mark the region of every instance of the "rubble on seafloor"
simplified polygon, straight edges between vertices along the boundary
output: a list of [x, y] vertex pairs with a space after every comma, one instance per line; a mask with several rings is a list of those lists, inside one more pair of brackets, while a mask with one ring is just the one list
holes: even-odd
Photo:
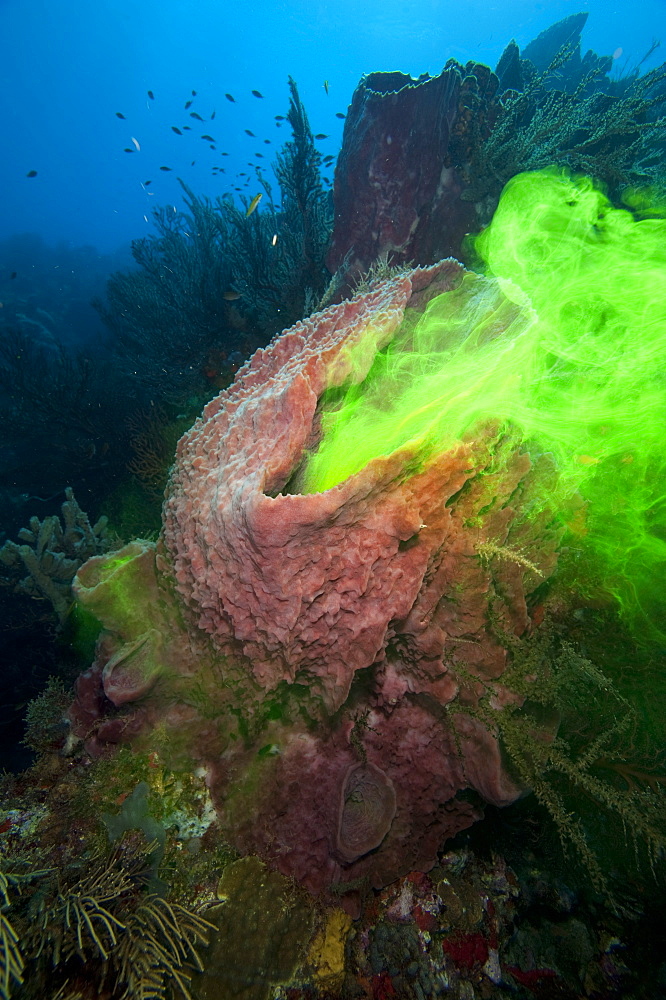
[[[219, 912], [226, 912], [214, 950], [221, 959], [217, 975], [208, 967], [202, 996], [254, 1000], [424, 1000], [437, 997], [473, 1000], [512, 997], [521, 1000], [606, 1000], [663, 996], [656, 981], [643, 983], [644, 968], [637, 943], [641, 913], [618, 912], [569, 884], [561, 872], [542, 867], [532, 855], [520, 877], [499, 853], [483, 857], [464, 845], [446, 853], [428, 874], [413, 872], [379, 891], [366, 894], [362, 916], [354, 922], [342, 909], [313, 909], [308, 918], [305, 899], [289, 880], [270, 871], [257, 859], [241, 859], [238, 873], [225, 881], [239, 886], [237, 896], [226, 896]], [[299, 946], [302, 954], [299, 968], [293, 972]], [[252, 876], [259, 878], [253, 891]]]
[[[500, 855], [485, 862], [461, 849], [445, 855], [430, 874], [412, 873], [378, 894], [362, 919], [351, 928], [346, 947], [347, 961], [343, 984], [334, 992], [313, 991], [306, 986], [275, 992], [275, 1000], [304, 1000], [327, 997], [421, 1000], [442, 996], [468, 1000], [507, 997], [536, 997], [544, 1000], [658, 995], [649, 991], [643, 995], [626, 963], [625, 944], [616, 917], [604, 910], [594, 925], [575, 892], [553, 881], [546, 872], [533, 871], [531, 886], [521, 881]], [[637, 992], [625, 992], [631, 981]]]

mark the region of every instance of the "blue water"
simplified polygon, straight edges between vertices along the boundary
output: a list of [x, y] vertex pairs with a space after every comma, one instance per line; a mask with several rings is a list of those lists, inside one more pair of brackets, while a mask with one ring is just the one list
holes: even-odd
[[[616, 55], [618, 72], [638, 64], [666, 22], [665, 0], [609, 3], [605, 0], [538, 2], [534, 0], [359, 0], [229, 3], [218, 0], [145, 0], [139, 3], [75, 0], [4, 0], [0, 7], [0, 56], [4, 81], [0, 92], [4, 145], [0, 168], [3, 210], [0, 214], [0, 241], [15, 233], [36, 233], [49, 244], [89, 245], [104, 253], [116, 252], [151, 230], [151, 210], [158, 204], [182, 205], [179, 176], [199, 194], [214, 197], [234, 188], [238, 172], [254, 172], [248, 162], [262, 163], [270, 177], [270, 157], [289, 136], [287, 127], [278, 128], [273, 116], [287, 114], [287, 75], [295, 77], [314, 132], [330, 136], [318, 144], [323, 154], [338, 153], [344, 122], [334, 114], [344, 113], [360, 76], [373, 71], [398, 69], [413, 75], [439, 73], [447, 59], [486, 61], [493, 66], [512, 37], [522, 47], [559, 18], [581, 11], [590, 12], [581, 49]], [[664, 60], [664, 49], [657, 49], [642, 68], [648, 70]], [[178, 136], [171, 126], [193, 125], [193, 130]], [[217, 151], [211, 150], [201, 134], [213, 135]], [[212, 165], [224, 165], [227, 175], [212, 175]], [[195, 110], [206, 122], [188, 117]]]

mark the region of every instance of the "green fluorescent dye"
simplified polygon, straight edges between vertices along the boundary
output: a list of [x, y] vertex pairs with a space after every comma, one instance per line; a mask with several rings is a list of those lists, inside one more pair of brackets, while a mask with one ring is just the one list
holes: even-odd
[[135, 554], [132, 553], [127, 555], [108, 558], [104, 563], [101, 571], [103, 576], [105, 579], [113, 575], [113, 573], [127, 564], [135, 558]]
[[518, 175], [506, 185], [491, 225], [474, 242], [492, 283], [469, 273], [458, 288], [431, 301], [423, 314], [407, 316], [397, 339], [377, 356], [369, 375], [323, 412], [323, 441], [303, 471], [303, 492], [321, 492], [338, 484], [376, 458], [409, 443], [418, 445], [424, 459], [471, 435], [489, 421], [498, 421], [520, 434], [530, 452], [549, 451], [557, 460], [561, 517], [576, 490], [585, 502], [585, 520], [575, 528], [606, 591], [615, 594], [630, 617], [648, 619], [662, 639], [666, 625], [659, 621], [658, 583], [666, 561], [666, 493], [664, 485], [666, 406], [666, 221], [663, 204], [652, 203], [650, 193], [632, 192], [633, 212], [614, 208], [590, 180], [551, 170]]

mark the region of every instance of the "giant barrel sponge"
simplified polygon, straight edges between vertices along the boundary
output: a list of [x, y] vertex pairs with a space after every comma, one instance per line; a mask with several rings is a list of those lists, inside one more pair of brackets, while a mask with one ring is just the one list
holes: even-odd
[[[636, 400], [636, 385], [651, 414], [664, 412], [664, 389], [652, 363], [664, 354], [663, 305], [648, 289], [636, 310], [647, 326], [639, 339], [617, 281], [630, 282], [635, 259], [648, 260], [645, 225], [614, 209], [586, 182], [547, 172], [516, 178], [508, 187], [493, 225], [478, 244], [500, 278], [475, 275], [454, 260], [392, 274], [351, 299], [301, 321], [255, 354], [180, 441], [167, 492], [158, 547], [142, 543], [85, 564], [75, 590], [106, 626], [92, 670], [81, 680], [72, 718], [80, 733], [95, 726], [95, 739], [147, 738], [157, 718], [194, 759], [206, 765], [222, 829], [236, 848], [255, 853], [317, 892], [367, 881], [378, 887], [410, 869], [428, 870], [444, 841], [479, 817], [481, 800], [505, 806], [523, 792], [506, 768], [497, 734], [479, 703], [498, 711], [525, 698], [502, 683], [514, 640], [537, 627], [548, 582], [555, 572], [563, 531], [585, 550], [581, 565], [598, 567], [597, 591], [617, 599], [630, 620], [650, 610], [636, 603], [662, 550], [643, 513], [653, 507], [648, 469], [661, 460], [658, 435], [639, 430], [646, 411]], [[613, 534], [621, 541], [633, 537], [636, 572], [608, 541]], [[120, 714], [104, 720], [101, 690]]]

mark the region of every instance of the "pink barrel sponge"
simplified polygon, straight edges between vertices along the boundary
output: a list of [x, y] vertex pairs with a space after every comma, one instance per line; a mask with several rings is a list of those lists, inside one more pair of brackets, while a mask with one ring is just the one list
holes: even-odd
[[[410, 445], [372, 461], [341, 484], [320, 494], [289, 493], [289, 483], [319, 432], [317, 404], [324, 390], [351, 379], [350, 349], [362, 343], [367, 364], [352, 375], [363, 379], [377, 351], [396, 333], [407, 307], [421, 309], [430, 297], [457, 287], [466, 271], [452, 259], [432, 267], [413, 270], [292, 327], [248, 362], [231, 387], [215, 398], [179, 444], [164, 509], [163, 543], [181, 596], [197, 626], [209, 634], [219, 651], [244, 659], [259, 685], [270, 691], [282, 681], [307, 685], [331, 715], [345, 702], [356, 672], [384, 662], [388, 643], [401, 645], [403, 670], [410, 675], [411, 690], [430, 690], [443, 702], [451, 700], [456, 690], [444, 662], [458, 656], [465, 637], [476, 642], [464, 651], [465, 663], [494, 678], [503, 670], [505, 652], [485, 628], [490, 576], [474, 549], [483, 539], [505, 544], [515, 513], [509, 499], [531, 470], [528, 456], [509, 451], [499, 468], [491, 472], [491, 450], [498, 451], [493, 431], [421, 463]], [[533, 555], [539, 572], [527, 575], [524, 566], [504, 565], [505, 590], [514, 592], [505, 613], [518, 633], [527, 626], [523, 581], [534, 584], [554, 567], [553, 548], [544, 545]], [[490, 483], [497, 502], [474, 534], [463, 527], [478, 507], [486, 507]], [[469, 489], [456, 505], [449, 502], [467, 484]], [[493, 283], [486, 282], [489, 295], [498, 294]]]
[[[332, 713], [345, 701], [354, 673], [381, 658], [390, 622], [407, 616], [419, 591], [433, 543], [406, 547], [434, 506], [442, 507], [441, 479], [451, 494], [462, 486], [469, 460], [466, 449], [446, 458], [445, 467], [420, 478], [416, 497], [415, 482], [405, 478], [411, 455], [402, 453], [370, 463], [360, 474], [324, 494], [290, 495], [285, 488], [317, 434], [317, 403], [324, 390], [352, 377], [349, 349], [363, 343], [368, 369], [378, 349], [391, 339], [402, 321], [405, 307], [454, 287], [462, 277], [462, 266], [450, 260], [434, 268], [417, 270], [296, 325], [250, 359], [232, 386], [211, 402], [193, 428], [181, 439], [165, 505], [163, 541], [173, 565], [176, 586], [199, 627], [207, 632], [222, 652], [245, 656], [257, 681], [270, 691], [282, 680], [310, 685]], [[366, 374], [355, 367], [355, 378]]]
[[[497, 636], [519, 635], [529, 627], [528, 596], [554, 571], [558, 535], [533, 497], [552, 473], [546, 455], [534, 462], [507, 430], [485, 424], [452, 448], [423, 455], [413, 442], [372, 460], [337, 486], [314, 495], [297, 492], [304, 458], [321, 440], [320, 400], [326, 389], [364, 378], [378, 350], [395, 337], [407, 309], [422, 311], [432, 297], [460, 288], [467, 271], [452, 259], [377, 282], [370, 290], [300, 322], [255, 354], [179, 443], [164, 508], [163, 532], [156, 548], [141, 542], [80, 571], [75, 591], [108, 629], [98, 649], [96, 672], [81, 689], [80, 726], [101, 724], [102, 694], [116, 706], [115, 728], [131, 734], [158, 719], [189, 741], [190, 754], [205, 765], [223, 834], [240, 850], [257, 854], [317, 893], [361, 881], [378, 887], [412, 869], [429, 870], [442, 843], [481, 816], [479, 805], [457, 794], [471, 787], [487, 802], [505, 806], [521, 793], [505, 766], [495, 733], [483, 725], [476, 707], [490, 691], [498, 709], [516, 696], [501, 685], [509, 644]], [[502, 322], [523, 323], [522, 307], [503, 298], [497, 282], [470, 275], [475, 305], [486, 303], [496, 337], [503, 334]], [[501, 558], [518, 550], [520, 559]]]

